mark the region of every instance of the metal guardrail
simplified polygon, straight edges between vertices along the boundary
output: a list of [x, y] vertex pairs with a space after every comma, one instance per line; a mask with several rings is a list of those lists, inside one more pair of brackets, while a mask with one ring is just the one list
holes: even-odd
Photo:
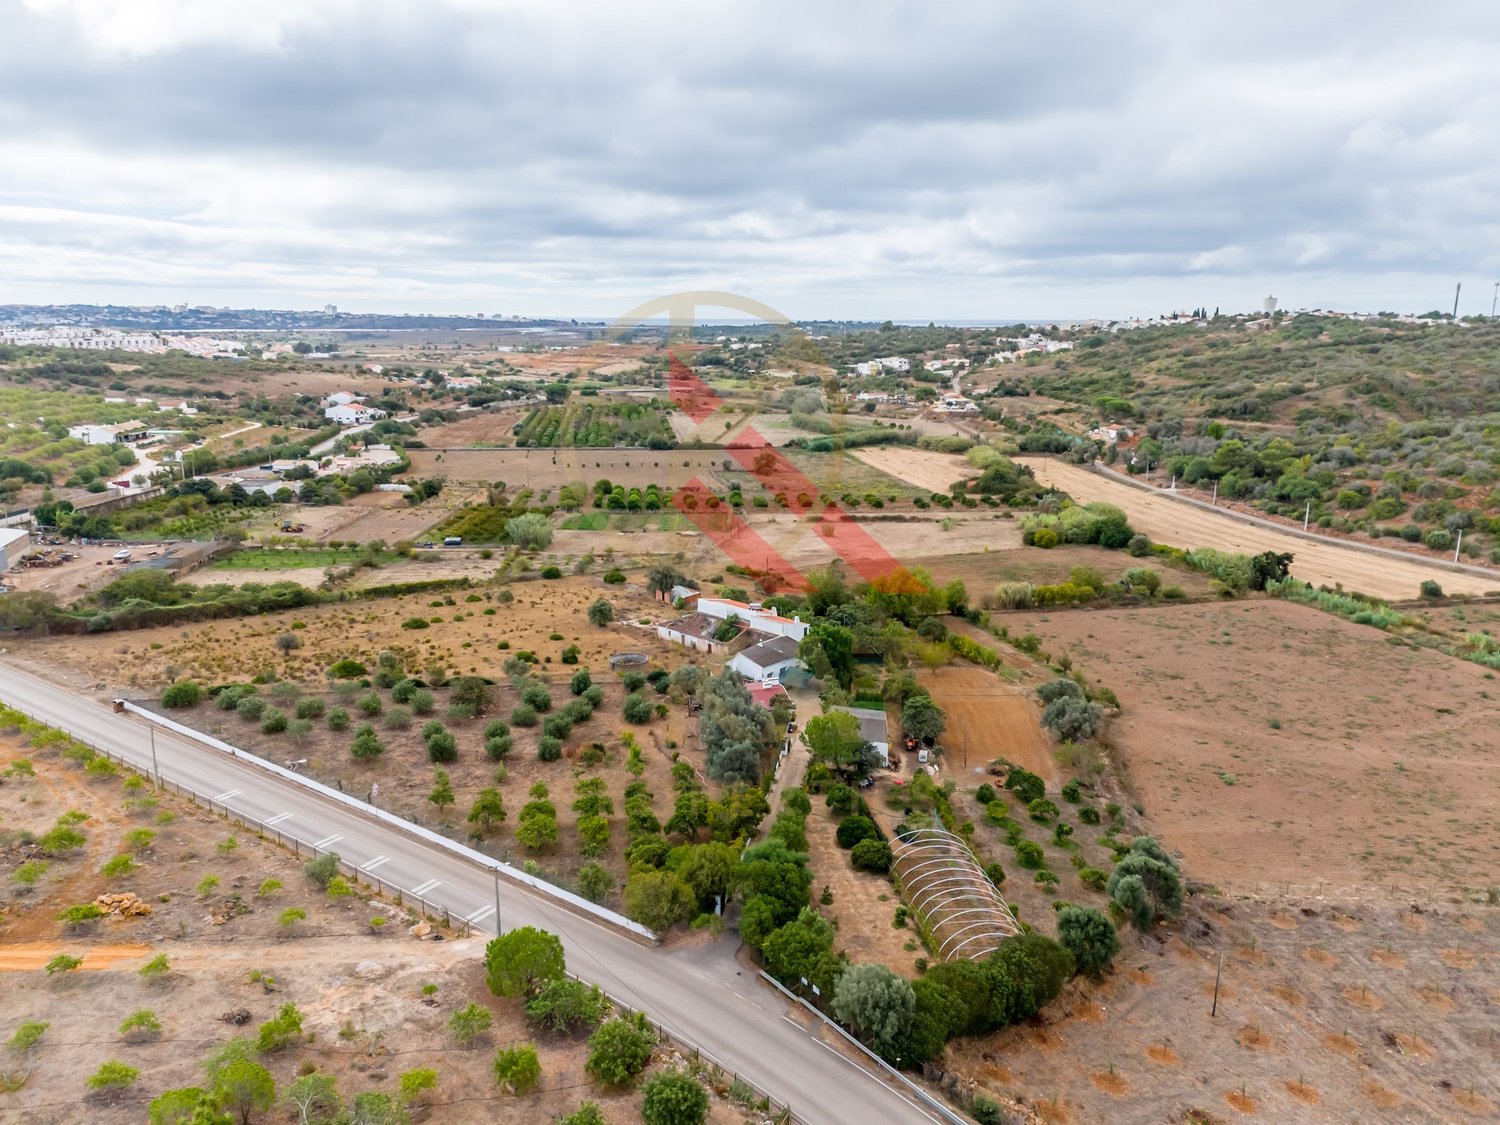
[[[124, 768], [145, 776], [160, 788], [172, 791], [243, 827], [252, 829], [264, 837], [273, 837], [279, 845], [292, 848], [299, 858], [304, 847], [311, 856], [330, 854], [331, 850], [301, 840], [257, 818], [236, 810], [176, 781], [151, 777], [149, 769], [116, 753], [70, 733], [71, 739]], [[569, 978], [599, 989], [617, 1012], [642, 1016], [660, 1038], [676, 1045], [695, 1060], [701, 1060], [714, 1070], [751, 1090], [759, 1102], [764, 1104], [776, 1125], [805, 1125], [804, 1119], [797, 1117], [789, 1105], [679, 1033], [673, 1032], [642, 1010], [634, 1008], [598, 985], [568, 971]], [[388, 885], [377, 875], [339, 857], [338, 865], [355, 879], [355, 884], [372, 885], [379, 894], [392, 896], [397, 907], [405, 909], [409, 900], [420, 905], [422, 919], [437, 921], [450, 928], [454, 925], [449, 910], [392, 884]], [[21, 707], [6, 705], [47, 727], [51, 724]], [[467, 919], [459, 919], [462, 928], [459, 936], [468, 936], [476, 927]], [[126, 708], [149, 714], [142, 709], [126, 703]], [[401, 827], [411, 827], [398, 819]], [[166, 720], [173, 727], [181, 726]]]
[[[175, 780], [152, 778], [148, 768], [69, 732], [69, 738], [114, 763], [145, 776], [160, 788], [170, 790], [240, 826], [253, 830], [264, 837], [273, 837], [280, 846], [292, 848], [299, 858], [305, 848], [311, 857], [335, 852], [282, 832], [278, 828], [211, 798]], [[405, 909], [408, 899], [420, 904], [422, 918], [435, 921], [440, 918], [443, 925], [453, 928], [449, 910], [393, 884], [384, 884], [380, 878], [339, 857], [339, 866], [354, 878], [356, 885], [363, 883], [373, 885], [379, 894], [392, 896], [397, 906]], [[46, 720], [32, 714], [24, 708], [7, 704], [11, 709], [26, 715], [36, 722], [51, 726]], [[465, 936], [475, 928], [467, 919], [460, 919], [463, 928], [461, 936]]]
[[711, 1067], [749, 1088], [768, 1106], [776, 1125], [805, 1125], [804, 1119], [797, 1117], [788, 1104], [780, 1101], [753, 1081], [745, 1077], [710, 1054], [653, 1019], [646, 1013], [620, 1001], [606, 990], [565, 970], [567, 977], [599, 989], [617, 1011], [631, 1015], [641, 1015], [656, 1032], [659, 1037], [672, 1042], [685, 1050], [696, 1060], [702, 1060]]
[[789, 990], [763, 969], [759, 975], [785, 996], [810, 1012], [854, 1047], [884, 1072], [903, 1086], [913, 1095], [944, 1118], [952, 1125], [973, 1125], [968, 1119], [954, 1112], [847, 1032], [844, 1028], [816, 1007]]
[[439, 834], [288, 769], [128, 701], [122, 701], [124, 710], [138, 715], [152, 723], [240, 759], [255, 767], [296, 784], [365, 817], [371, 818], [442, 848], [499, 876], [555, 899], [571, 909], [582, 912], [610, 925], [653, 943], [659, 942], [659, 935], [645, 926], [572, 893]]

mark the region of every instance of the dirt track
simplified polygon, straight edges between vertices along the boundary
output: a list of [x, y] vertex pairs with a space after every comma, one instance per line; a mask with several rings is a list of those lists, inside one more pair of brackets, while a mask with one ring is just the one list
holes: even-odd
[[1125, 510], [1134, 526], [1154, 540], [1182, 547], [1209, 546], [1224, 550], [1254, 553], [1270, 550], [1294, 554], [1293, 575], [1315, 585], [1341, 584], [1347, 589], [1387, 599], [1416, 598], [1421, 581], [1431, 578], [1439, 582], [1445, 591], [1477, 594], [1500, 589], [1500, 574], [1483, 578], [1431, 565], [1414, 556], [1409, 560], [1388, 557], [1328, 542], [1311, 540], [1244, 522], [1109, 479], [1086, 468], [1046, 458], [1020, 458], [1042, 483], [1060, 488], [1080, 502], [1107, 501]]

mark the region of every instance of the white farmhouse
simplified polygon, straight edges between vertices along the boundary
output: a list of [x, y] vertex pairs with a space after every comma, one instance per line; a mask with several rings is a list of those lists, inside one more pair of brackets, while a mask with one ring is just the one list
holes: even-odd
[[779, 682], [784, 671], [802, 665], [797, 655], [800, 643], [787, 636], [777, 636], [762, 641], [736, 654], [728, 665], [751, 682]]
[[809, 626], [797, 617], [787, 618], [764, 609], [760, 603], [745, 603], [723, 598], [699, 596], [695, 607], [697, 612], [720, 620], [733, 616], [738, 618], [748, 630], [775, 636], [789, 637], [799, 642], [808, 634]]
[[139, 419], [112, 425], [96, 424], [84, 424], [68, 427], [68, 436], [82, 441], [87, 445], [106, 445], [121, 442], [132, 443], [145, 439], [148, 429]]
[[381, 409], [358, 404], [342, 404], [325, 408], [325, 418], [341, 425], [359, 425], [385, 418], [387, 413]]

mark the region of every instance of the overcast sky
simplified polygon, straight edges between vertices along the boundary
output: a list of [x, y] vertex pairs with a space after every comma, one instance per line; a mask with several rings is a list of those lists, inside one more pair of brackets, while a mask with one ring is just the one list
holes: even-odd
[[612, 316], [659, 294], [698, 287], [743, 292], [792, 316], [932, 319], [1141, 315], [1200, 304], [1241, 310], [1274, 292], [1284, 305], [1416, 311], [1451, 306], [1454, 282], [1465, 281], [1461, 312], [1489, 312], [1500, 252], [1500, 4], [1370, 1], [1302, 5], [926, 3], [587, 4], [554, 0], [0, 0], [0, 302], [80, 301]]

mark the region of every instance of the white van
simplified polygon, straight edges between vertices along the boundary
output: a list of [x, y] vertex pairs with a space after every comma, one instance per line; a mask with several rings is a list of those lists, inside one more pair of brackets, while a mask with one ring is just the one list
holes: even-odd
[[919, 751], [917, 760], [920, 765], [925, 765], [929, 762], [930, 754], [926, 748]]

